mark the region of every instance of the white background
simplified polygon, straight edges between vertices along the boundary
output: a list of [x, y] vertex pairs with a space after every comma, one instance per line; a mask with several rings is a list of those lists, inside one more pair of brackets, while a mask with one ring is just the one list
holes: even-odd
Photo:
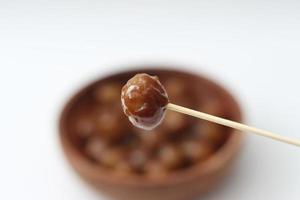
[[[0, 199], [52, 199], [92, 200], [104, 198], [91, 189], [76, 176], [66, 161], [61, 151], [57, 135], [57, 121], [61, 108], [71, 94], [94, 78], [122, 69], [122, 66], [135, 65], [141, 63], [164, 63], [185, 65], [187, 69], [208, 74], [233, 91], [243, 107], [248, 124], [274, 131], [284, 135], [300, 138], [300, 108], [299, 104], [300, 96], [300, 1], [221, 1], [211, 0], [207, 1], [193, 0], [178, 1], [148, 0], [127, 0], [35, 1], [26, 1], [0, 0]], [[240, 200], [261, 199], [284, 199], [298, 200], [300, 195], [300, 149], [264, 138], [248, 134], [240, 157], [233, 172], [220, 187], [203, 199], [209, 200], [220, 199]]]

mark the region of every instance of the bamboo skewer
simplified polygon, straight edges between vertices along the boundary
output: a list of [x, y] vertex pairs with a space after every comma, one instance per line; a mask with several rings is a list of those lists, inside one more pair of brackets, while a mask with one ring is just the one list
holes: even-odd
[[300, 147], [300, 140], [293, 139], [285, 136], [283, 136], [267, 131], [253, 127], [243, 124], [215, 116], [201, 112], [197, 111], [177, 105], [170, 103], [169, 103], [166, 108], [170, 110], [188, 115], [205, 120], [219, 124], [233, 128], [242, 131], [255, 133], [255, 134], [273, 139], [279, 141], [294, 145]]

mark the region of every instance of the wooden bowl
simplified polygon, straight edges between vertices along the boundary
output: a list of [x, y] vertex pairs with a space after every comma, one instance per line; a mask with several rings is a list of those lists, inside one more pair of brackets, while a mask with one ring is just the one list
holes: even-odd
[[143, 72], [160, 76], [168, 76], [177, 75], [186, 77], [197, 86], [201, 82], [201, 87], [209, 90], [213, 90], [227, 99], [228, 103], [226, 104], [231, 113], [231, 119], [241, 122], [242, 118], [239, 106], [232, 96], [224, 89], [215, 83], [199, 75], [174, 70], [158, 69], [146, 69], [142, 68], [141, 70], [129, 71], [123, 72], [102, 78], [84, 88], [72, 97], [63, 110], [59, 122], [59, 133], [63, 149], [68, 160], [79, 175], [85, 180], [97, 189], [114, 199], [131, 200], [185, 200], [200, 196], [210, 190], [220, 182], [222, 177], [227, 173], [234, 159], [239, 151], [243, 136], [236, 130], [231, 129], [229, 137], [223, 145], [212, 155], [205, 161], [198, 165], [196, 165], [184, 170], [173, 172], [168, 176], [160, 179], [151, 180], [136, 176], [125, 179], [110, 173], [89, 161], [78, 149], [71, 141], [71, 136], [66, 125], [66, 121], [69, 117], [69, 113], [73, 108], [74, 103], [90, 89], [97, 84], [101, 84], [103, 81], [121, 77], [126, 81], [136, 73]]

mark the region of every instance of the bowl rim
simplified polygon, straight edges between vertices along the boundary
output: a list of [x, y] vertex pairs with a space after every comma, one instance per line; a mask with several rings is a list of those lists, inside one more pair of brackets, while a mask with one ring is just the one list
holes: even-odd
[[146, 66], [137, 66], [136, 68], [129, 70], [122, 70], [101, 76], [80, 88], [75, 94], [74, 93], [64, 106], [61, 112], [58, 123], [59, 136], [62, 147], [65, 154], [72, 166], [82, 178], [96, 181], [108, 185], [132, 187], [138, 188], [151, 187], [160, 187], [185, 183], [208, 175], [221, 168], [234, 157], [234, 155], [238, 153], [244, 136], [240, 131], [232, 129], [230, 136], [220, 148], [205, 161], [199, 164], [196, 164], [186, 169], [172, 172], [166, 177], [151, 179], [140, 176], [130, 176], [122, 177], [108, 171], [90, 162], [69, 140], [67, 136], [67, 131], [65, 121], [68, 113], [76, 99], [91, 87], [100, 81], [112, 77], [130, 73], [134, 74], [143, 72], [147, 73], [155, 71], [160, 72], [174, 72], [194, 77], [202, 80], [216, 88], [225, 95], [226, 95], [236, 109], [237, 120], [235, 121], [241, 122], [243, 121], [242, 112], [240, 106], [230, 92], [222, 86], [201, 73], [193, 73], [187, 70], [181, 70], [171, 67], [158, 65], [160, 67], [148, 65]]

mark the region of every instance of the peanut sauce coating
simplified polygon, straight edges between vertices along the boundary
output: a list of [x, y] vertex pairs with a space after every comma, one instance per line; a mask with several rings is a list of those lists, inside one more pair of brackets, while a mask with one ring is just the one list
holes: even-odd
[[137, 74], [132, 78], [123, 86], [121, 94], [121, 100], [124, 113], [128, 116], [131, 123], [137, 127], [147, 130], [151, 130], [158, 126], [161, 122], [165, 114], [166, 105], [168, 104], [169, 100], [166, 91], [160, 82], [157, 76], [151, 76], [147, 74], [143, 73], [144, 74]]

